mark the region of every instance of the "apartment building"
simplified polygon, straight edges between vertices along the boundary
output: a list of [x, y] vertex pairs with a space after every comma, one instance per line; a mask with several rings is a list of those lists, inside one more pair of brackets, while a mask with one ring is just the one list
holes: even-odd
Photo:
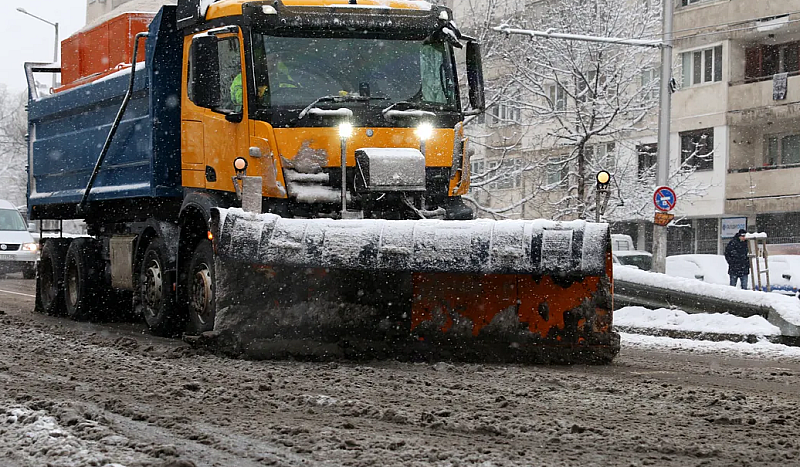
[[[767, 232], [773, 242], [800, 243], [800, 184], [796, 182], [800, 173], [800, 0], [672, 0], [674, 7], [674, 77], [678, 86], [672, 97], [672, 117], [670, 147], [671, 168], [690, 167], [693, 172], [685, 184], [695, 187], [694, 193], [681, 198], [676, 209], [679, 226], [669, 228], [668, 253], [720, 253], [729, 238], [742, 226]], [[628, 139], [594, 149], [614, 153], [615, 160], [633, 162], [642, 172], [654, 163], [657, 147], [655, 131], [643, 131]], [[623, 220], [614, 224], [615, 230], [637, 236], [640, 247], [650, 249], [652, 242], [652, 228], [640, 219]], [[495, 185], [498, 205], [506, 203], [509, 198], [523, 198], [525, 193], [511, 194], [515, 190], [525, 190], [524, 179], [518, 184]], [[457, 16], [463, 17], [476, 1], [465, 0], [453, 3]], [[493, 108], [486, 118], [508, 115], [508, 109]], [[489, 164], [492, 154], [476, 154], [475, 161]], [[531, 13], [540, 3], [553, 0], [523, 2]], [[656, 130], [654, 114], [645, 129]], [[501, 134], [513, 133], [513, 128], [503, 128]]]
[[800, 0], [749, 1], [745, 0], [680, 0], [675, 9], [675, 58], [680, 66], [682, 87], [673, 97], [673, 142], [683, 155], [704, 138], [700, 145], [712, 156], [698, 162], [697, 179], [712, 186], [707, 197], [689, 202], [678, 211], [705, 225], [695, 237], [707, 243], [714, 236], [719, 239], [718, 250], [737, 225], [746, 224], [752, 229], [765, 232], [777, 243], [795, 243], [800, 241], [800, 187], [797, 181], [800, 174]]
[[92, 24], [100, 20], [110, 14], [116, 14], [127, 11], [134, 12], [156, 12], [163, 4], [175, 4], [177, 0], [87, 0], [87, 24]]

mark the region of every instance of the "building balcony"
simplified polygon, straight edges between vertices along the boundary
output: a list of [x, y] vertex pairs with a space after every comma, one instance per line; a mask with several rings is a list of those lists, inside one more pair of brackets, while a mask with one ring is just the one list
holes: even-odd
[[800, 114], [800, 72], [794, 72], [788, 77], [786, 91], [786, 98], [781, 100], [773, 100], [775, 85], [773, 79], [767, 78], [761, 81], [731, 83], [728, 93], [728, 112], [727, 121], [728, 125], [735, 126], [768, 125], [775, 122], [797, 118]]
[[734, 214], [776, 212], [788, 212], [797, 210], [800, 206], [800, 187], [796, 182], [800, 176], [800, 166], [786, 167], [767, 168], [749, 171], [730, 171], [726, 178], [726, 212]]
[[[678, 32], [675, 39], [679, 41], [702, 42], [708, 42], [709, 38], [701, 35], [711, 25], [733, 23], [740, 23], [758, 25], [753, 19], [758, 18], [766, 19], [783, 16], [790, 12], [800, 11], [800, 0], [763, 1], [743, 0], [736, 1], [724, 0], [693, 0], [687, 6], [680, 6], [684, 2], [679, 2], [674, 15], [674, 29]], [[769, 30], [770, 22], [762, 21], [763, 27], [750, 29], [741, 28], [730, 33], [729, 38], [755, 40], [781, 30]], [[784, 28], [797, 28], [797, 25], [790, 22]], [[793, 14], [787, 19], [795, 21], [799, 15]], [[721, 39], [717, 36], [710, 41]]]

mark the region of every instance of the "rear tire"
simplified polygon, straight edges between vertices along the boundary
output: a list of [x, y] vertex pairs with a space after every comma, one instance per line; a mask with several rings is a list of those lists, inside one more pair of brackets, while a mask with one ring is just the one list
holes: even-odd
[[203, 332], [213, 330], [216, 312], [215, 287], [215, 270], [212, 244], [208, 241], [202, 240], [194, 250], [187, 272], [188, 309], [189, 319], [187, 330], [188, 334], [197, 335]]
[[65, 312], [63, 280], [64, 263], [69, 243], [69, 239], [48, 239], [44, 244], [38, 266], [38, 273], [36, 277], [36, 310], [49, 315], [61, 315]]
[[64, 269], [64, 297], [66, 313], [69, 318], [80, 321], [96, 318], [100, 310], [104, 291], [103, 282], [104, 265], [101, 260], [99, 246], [95, 240], [88, 238], [79, 238], [72, 241], [67, 251]]
[[173, 293], [173, 273], [167, 260], [168, 253], [161, 239], [156, 238], [152, 240], [145, 250], [139, 274], [137, 307], [143, 316], [149, 328], [154, 334], [164, 336], [172, 336], [179, 330], [183, 321], [177, 310]]

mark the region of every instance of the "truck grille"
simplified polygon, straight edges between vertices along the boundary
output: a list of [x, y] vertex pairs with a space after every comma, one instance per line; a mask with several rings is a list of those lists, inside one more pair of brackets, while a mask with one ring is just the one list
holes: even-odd
[[21, 245], [20, 244], [0, 243], [0, 253], [7, 251], [17, 251], [19, 250]]

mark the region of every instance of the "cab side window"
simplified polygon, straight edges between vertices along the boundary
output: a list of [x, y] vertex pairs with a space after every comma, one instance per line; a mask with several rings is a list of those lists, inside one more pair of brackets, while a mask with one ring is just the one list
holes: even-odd
[[187, 76], [188, 80], [187, 89], [189, 99], [198, 106], [205, 107], [221, 113], [238, 113], [242, 111], [243, 105], [244, 93], [241, 58], [239, 41], [237, 37], [231, 37], [213, 41], [193, 42], [190, 51], [190, 58]]
[[221, 110], [237, 112], [241, 112], [243, 103], [243, 80], [240, 49], [238, 38], [234, 37], [218, 41], [218, 50], [220, 77], [220, 82]]

